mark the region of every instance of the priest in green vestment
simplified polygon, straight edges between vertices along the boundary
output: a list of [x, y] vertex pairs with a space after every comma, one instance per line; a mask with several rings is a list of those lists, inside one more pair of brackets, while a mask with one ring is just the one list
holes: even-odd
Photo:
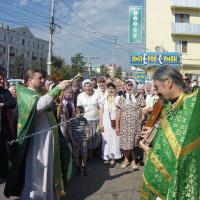
[[[4, 191], [5, 196], [9, 197], [12, 196], [20, 196], [20, 200], [30, 200], [34, 199], [51, 200], [59, 199], [65, 194], [64, 189], [64, 185], [71, 175], [72, 163], [71, 153], [65, 140], [61, 134], [59, 134], [57, 124], [54, 115], [50, 108], [51, 105], [54, 100], [70, 83], [70, 81], [64, 80], [46, 94], [42, 96], [41, 94], [44, 83], [44, 78], [40, 70], [34, 69], [28, 69], [25, 75], [25, 87], [21, 85], [17, 85], [16, 90], [17, 94], [18, 110], [19, 114], [17, 136], [18, 142], [14, 144], [14, 153], [9, 174], [6, 183]], [[22, 138], [35, 133], [40, 133], [25, 139]]]
[[167, 66], [165, 66], [156, 70], [153, 76], [155, 87], [161, 97], [165, 102], [159, 117], [159, 126], [155, 137], [150, 148], [144, 144], [148, 134], [152, 129], [148, 127], [145, 127], [142, 132], [143, 139], [140, 144], [147, 153], [147, 159], [144, 167], [143, 178], [144, 183], [141, 195], [141, 200], [151, 200], [155, 199], [170, 200], [199, 200], [200, 192], [200, 93], [198, 89], [193, 93], [188, 94], [183, 91], [188, 91], [182, 79], [182, 75], [175, 69]]

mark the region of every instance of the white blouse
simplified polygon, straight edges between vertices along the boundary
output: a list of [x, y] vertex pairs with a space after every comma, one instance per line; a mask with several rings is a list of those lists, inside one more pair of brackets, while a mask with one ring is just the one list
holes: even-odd
[[77, 98], [77, 106], [83, 106], [85, 111], [84, 117], [88, 120], [90, 121], [99, 119], [99, 107], [98, 102], [99, 100], [97, 92], [94, 92], [94, 94], [90, 96], [91, 95], [88, 95], [84, 92], [83, 92], [79, 94]]

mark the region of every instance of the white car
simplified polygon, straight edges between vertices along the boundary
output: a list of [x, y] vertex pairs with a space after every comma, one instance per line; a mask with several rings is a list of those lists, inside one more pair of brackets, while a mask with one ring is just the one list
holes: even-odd
[[23, 84], [24, 82], [24, 80], [22, 79], [9, 79], [7, 80], [10, 85], [11, 86], [17, 84], [15, 83], [19, 83]]

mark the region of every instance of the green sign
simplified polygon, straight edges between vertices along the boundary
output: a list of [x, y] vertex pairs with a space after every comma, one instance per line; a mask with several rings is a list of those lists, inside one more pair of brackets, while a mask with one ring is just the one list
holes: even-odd
[[143, 10], [142, 6], [130, 6], [129, 9], [129, 43], [141, 44], [142, 42], [142, 8]]

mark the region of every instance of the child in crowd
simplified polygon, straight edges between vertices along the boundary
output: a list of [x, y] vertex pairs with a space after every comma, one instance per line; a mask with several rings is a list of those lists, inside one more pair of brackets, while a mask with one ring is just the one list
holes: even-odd
[[[89, 125], [87, 119], [83, 116], [84, 114], [84, 110], [83, 106], [77, 106], [75, 113], [75, 117], [71, 118], [69, 121], [69, 126], [71, 129], [70, 134], [73, 146], [73, 153], [75, 161], [76, 169], [75, 173], [77, 176], [82, 175], [87, 176], [86, 160], [87, 158], [87, 143], [88, 137], [87, 139], [89, 129]], [[80, 163], [80, 155], [81, 157], [81, 166]]]

